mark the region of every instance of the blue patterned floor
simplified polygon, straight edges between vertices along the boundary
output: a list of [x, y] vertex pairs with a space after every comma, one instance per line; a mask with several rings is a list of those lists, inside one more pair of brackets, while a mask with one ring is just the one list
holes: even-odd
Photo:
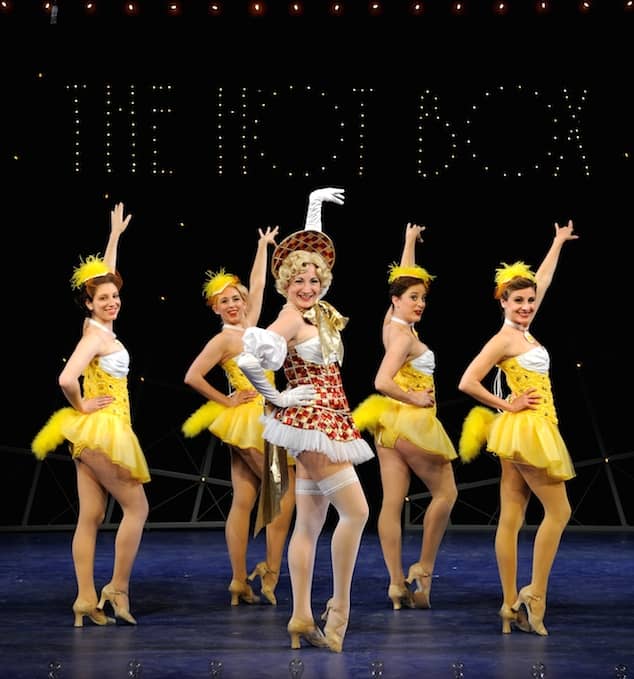
[[[98, 627], [88, 624], [74, 629], [71, 608], [75, 593], [68, 532], [0, 533], [0, 678], [5, 679], [126, 679], [208, 678], [212, 676], [211, 663], [223, 663], [219, 676], [225, 679], [280, 679], [293, 676], [288, 663], [301, 661], [302, 679], [339, 679], [372, 677], [372, 663], [383, 662], [383, 679], [414, 677], [432, 679], [510, 679], [541, 676], [547, 679], [618, 679], [616, 666], [625, 665], [628, 671], [620, 679], [634, 678], [634, 532], [566, 532], [551, 578], [547, 616], [548, 638], [519, 632], [502, 636], [498, 612], [500, 597], [491, 531], [449, 531], [442, 546], [433, 582], [431, 610], [393, 610], [386, 594], [388, 582], [376, 534], [368, 533], [364, 536], [353, 586], [353, 608], [342, 654], [305, 646], [298, 651], [291, 651], [286, 629], [290, 608], [290, 585], [286, 564], [277, 590], [278, 606], [261, 605], [230, 607], [227, 589], [230, 573], [222, 530], [151, 530], [144, 535], [131, 586], [132, 609], [139, 626]], [[319, 546], [314, 591], [316, 617], [330, 594], [329, 535], [325, 533]], [[101, 587], [108, 579], [114, 533], [100, 534], [96, 584]], [[520, 538], [520, 585], [527, 581], [533, 532], [527, 531]], [[406, 533], [404, 541], [404, 565], [417, 560], [420, 533]], [[263, 558], [264, 543], [259, 536], [250, 547], [249, 566]], [[49, 663], [58, 663], [58, 669], [49, 673]]]

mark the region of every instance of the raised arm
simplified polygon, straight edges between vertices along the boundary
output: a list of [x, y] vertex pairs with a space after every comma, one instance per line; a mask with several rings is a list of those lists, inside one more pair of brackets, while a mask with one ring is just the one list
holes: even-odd
[[265, 232], [258, 228], [259, 236], [257, 248], [250, 275], [249, 282], [249, 297], [248, 308], [246, 314], [246, 319], [247, 325], [257, 325], [261, 311], [263, 300], [266, 281], [268, 251], [267, 249], [269, 245], [276, 245], [275, 239], [279, 230], [279, 226], [274, 227], [267, 227]]
[[109, 237], [104, 256], [104, 260], [111, 272], [116, 271], [117, 253], [119, 237], [127, 227], [132, 215], [130, 214], [124, 217], [124, 207], [122, 201], [116, 204], [111, 211], [111, 228]]
[[343, 205], [345, 198], [345, 190], [340, 188], [328, 187], [329, 188], [318, 189], [311, 192], [309, 196], [305, 225], [305, 230], [313, 230], [322, 231], [322, 202], [333, 202], [339, 205]]
[[[421, 235], [426, 227], [415, 224], [407, 223], [403, 248], [400, 263], [400, 267], [410, 267], [415, 265], [415, 248], [417, 242], [423, 243]], [[391, 321], [393, 310], [391, 303], [384, 317], [383, 326], [385, 326]]]
[[572, 220], [569, 220], [566, 226], [561, 227], [555, 221], [555, 235], [551, 246], [535, 274], [537, 284], [535, 308], [536, 313], [552, 281], [558, 262], [562, 246], [566, 241], [578, 239], [579, 236], [573, 233], [574, 229]]
[[408, 223], [406, 228], [404, 244], [400, 264], [400, 266], [411, 266], [415, 265], [415, 247], [417, 242], [422, 243], [422, 233], [426, 227], [415, 224]]

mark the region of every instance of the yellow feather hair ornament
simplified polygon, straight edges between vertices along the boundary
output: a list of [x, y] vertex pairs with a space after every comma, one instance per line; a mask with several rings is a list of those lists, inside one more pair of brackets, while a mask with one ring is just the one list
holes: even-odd
[[208, 401], [195, 411], [182, 425], [181, 429], [185, 437], [192, 438], [208, 428], [222, 411], [226, 408], [215, 401]]
[[426, 288], [435, 277], [427, 272], [425, 269], [418, 265], [408, 266], [401, 266], [394, 263], [391, 263], [388, 268], [389, 273], [388, 282], [390, 284], [395, 280], [401, 277], [412, 277], [420, 279], [424, 284]]
[[508, 264], [504, 262], [496, 270], [495, 280], [494, 281], [496, 285], [495, 298], [499, 299], [506, 286], [515, 278], [525, 278], [535, 283], [536, 279], [535, 273], [531, 270], [529, 266], [522, 261], [517, 261], [512, 264]]
[[205, 272], [207, 277], [203, 286], [203, 295], [207, 300], [220, 293], [227, 287], [231, 285], [236, 285], [240, 283], [240, 279], [236, 275], [225, 272], [224, 267], [217, 272], [209, 271]]
[[80, 258], [80, 264], [74, 268], [71, 279], [71, 285], [72, 289], [78, 289], [89, 279], [108, 274], [110, 270], [103, 259], [98, 255], [88, 255], [85, 260]]
[[497, 414], [490, 409], [482, 406], [475, 406], [468, 413], [463, 423], [462, 430], [459, 442], [459, 455], [463, 463], [469, 463], [479, 455], [487, 440], [490, 427]]
[[373, 394], [360, 403], [352, 412], [351, 415], [354, 423], [360, 431], [368, 431], [374, 434], [380, 417], [387, 405], [387, 398], [379, 394]]
[[47, 454], [53, 451], [64, 442], [65, 437], [62, 431], [63, 426], [68, 419], [78, 415], [77, 411], [70, 407], [65, 407], [53, 413], [43, 427], [36, 435], [31, 444], [31, 450], [39, 460], [43, 460]]

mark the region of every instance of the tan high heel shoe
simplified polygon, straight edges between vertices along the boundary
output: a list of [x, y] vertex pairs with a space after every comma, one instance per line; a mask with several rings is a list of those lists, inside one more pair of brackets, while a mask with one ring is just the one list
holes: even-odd
[[326, 648], [328, 644], [320, 628], [315, 624], [314, 620], [305, 621], [297, 618], [291, 618], [288, 623], [287, 630], [290, 636], [292, 649], [299, 649], [301, 646], [301, 640], [302, 636], [311, 646]]
[[525, 612], [521, 609], [517, 611], [507, 604], [503, 604], [499, 611], [499, 615], [502, 619], [502, 633], [507, 634], [511, 633], [512, 627], [516, 627], [522, 631], [526, 632], [530, 632], [531, 628], [528, 622]]
[[424, 571], [422, 565], [418, 562], [411, 565], [405, 583], [412, 584], [415, 580], [417, 587], [413, 594], [415, 608], [426, 609], [431, 609], [430, 598], [431, 582], [432, 574]]
[[90, 604], [79, 599], [74, 602], [72, 608], [74, 615], [74, 627], [83, 627], [83, 619], [86, 615], [95, 625], [104, 625], [115, 624], [115, 620], [105, 615], [103, 611], [98, 609], [97, 605]]
[[388, 590], [388, 597], [392, 600], [394, 610], [400, 610], [403, 605], [409, 608], [415, 608], [415, 604], [412, 591], [404, 584], [390, 584]]
[[342, 652], [343, 643], [348, 623], [348, 618], [339, 611], [333, 607], [333, 601], [331, 598], [326, 605], [326, 610], [321, 614], [321, 619], [326, 621], [324, 628], [324, 633], [328, 648], [335, 652]]
[[549, 634], [543, 623], [543, 619], [545, 612], [545, 602], [544, 597], [532, 593], [529, 585], [522, 588], [519, 592], [517, 600], [512, 606], [512, 610], [516, 612], [519, 611], [522, 604], [525, 606], [528, 616], [528, 622], [532, 630], [539, 635], [544, 636]]
[[[109, 584], [104, 586], [101, 592], [101, 597], [97, 607], [99, 610], [103, 611], [106, 602], [109, 602], [114, 612], [115, 618], [120, 619], [132, 625], [136, 625], [137, 623], [136, 619], [132, 616], [129, 610], [129, 600], [128, 593], [124, 591], [117, 591]], [[123, 606], [120, 602], [116, 602], [118, 597], [123, 597], [126, 596], [126, 602], [127, 606]]]
[[228, 589], [231, 594], [231, 606], [237, 606], [242, 601], [248, 604], [260, 603], [260, 598], [254, 594], [250, 586], [246, 582], [242, 582], [233, 578], [228, 588]]
[[261, 594], [273, 605], [277, 605], [277, 602], [274, 591], [278, 581], [278, 573], [269, 568], [267, 563], [264, 561], [258, 563], [253, 571], [248, 577], [248, 581], [253, 581], [257, 575], [260, 577], [261, 585]]

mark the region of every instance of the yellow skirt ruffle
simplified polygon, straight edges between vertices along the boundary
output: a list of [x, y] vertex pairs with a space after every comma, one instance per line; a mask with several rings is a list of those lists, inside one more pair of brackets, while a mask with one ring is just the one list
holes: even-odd
[[151, 480], [146, 460], [136, 435], [129, 424], [119, 416], [104, 410], [88, 414], [82, 414], [72, 408], [64, 408], [54, 413], [32, 442], [32, 450], [38, 458], [42, 459], [65, 440], [70, 441], [73, 458], [79, 457], [85, 448], [102, 452], [107, 455], [112, 462], [128, 470], [134, 478], [144, 484]]
[[221, 440], [229, 445], [244, 449], [252, 448], [264, 453], [263, 426], [259, 420], [263, 413], [263, 407], [258, 398], [254, 400], [231, 408], [212, 401], [207, 402], [191, 415], [182, 426], [183, 433], [187, 436], [192, 437], [207, 429]]
[[576, 476], [569, 452], [556, 424], [542, 415], [527, 410], [516, 413], [505, 412], [496, 416], [491, 425], [487, 442], [487, 449], [501, 458], [545, 469], [549, 477], [558, 480], [567, 480]]
[[398, 438], [405, 439], [430, 454], [441, 456], [449, 461], [457, 458], [456, 450], [443, 426], [436, 416], [434, 408], [424, 408], [403, 403], [385, 396], [375, 394], [369, 397], [353, 410], [352, 414], [354, 422], [360, 430], [369, 430], [374, 436], [377, 444], [389, 448], [394, 448]]

